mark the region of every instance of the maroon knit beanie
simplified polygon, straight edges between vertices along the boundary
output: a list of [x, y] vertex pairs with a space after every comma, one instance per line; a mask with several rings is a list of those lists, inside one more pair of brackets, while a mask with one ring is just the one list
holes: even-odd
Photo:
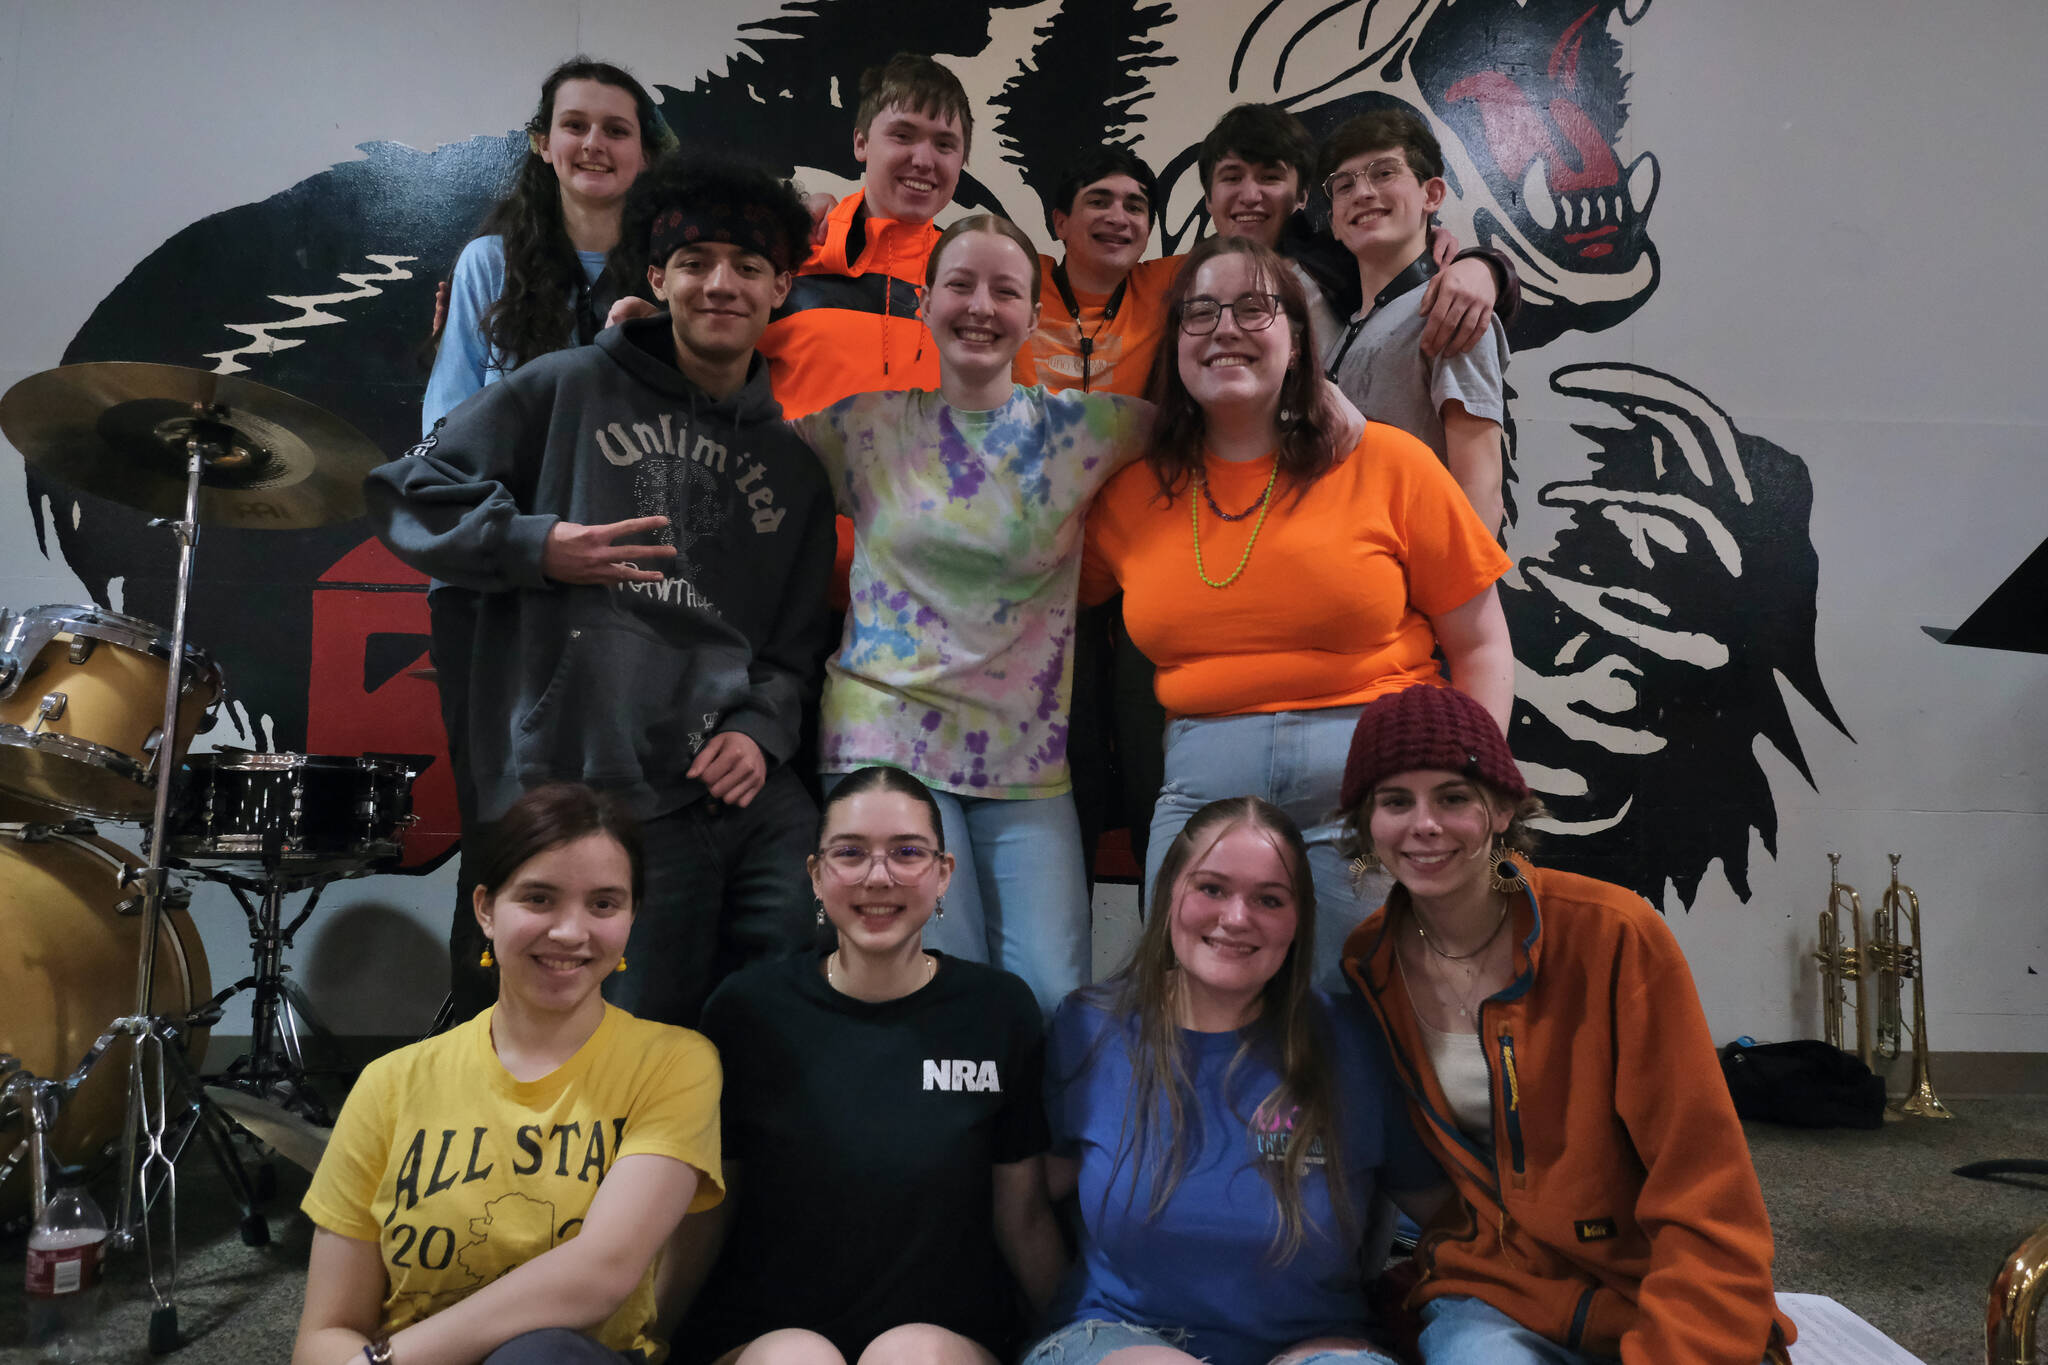
[[1530, 792], [1495, 721], [1477, 701], [1455, 687], [1424, 684], [1381, 697], [1363, 707], [1352, 740], [1341, 787], [1342, 808], [1353, 811], [1383, 778], [1405, 772], [1423, 770], [1449, 771], [1476, 780], [1518, 802]]

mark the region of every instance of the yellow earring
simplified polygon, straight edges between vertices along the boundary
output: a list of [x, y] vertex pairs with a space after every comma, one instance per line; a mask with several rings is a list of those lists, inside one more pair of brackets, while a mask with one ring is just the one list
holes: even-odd
[[489, 942], [487, 941], [479, 960], [479, 966], [484, 969], [488, 969], [494, 966], [495, 962]]
[[622, 973], [627, 970], [627, 960], [623, 955], [614, 970], [614, 974]]

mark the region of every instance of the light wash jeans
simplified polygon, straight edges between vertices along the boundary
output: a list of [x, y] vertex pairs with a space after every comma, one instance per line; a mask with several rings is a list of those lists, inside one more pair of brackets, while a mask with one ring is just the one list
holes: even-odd
[[[941, 811], [945, 846], [957, 864], [939, 916], [928, 922], [923, 932], [924, 946], [966, 960], [995, 965], [1020, 977], [1030, 986], [1044, 1015], [1049, 1017], [1066, 995], [1090, 982], [1092, 913], [1078, 821], [1071, 795], [1030, 799], [980, 798], [933, 790]], [[847, 774], [828, 774], [821, 780], [828, 795]]]
[[1315, 985], [1340, 994], [1346, 990], [1339, 960], [1346, 935], [1384, 901], [1392, 883], [1384, 871], [1376, 868], [1355, 888], [1348, 860], [1338, 852], [1342, 813], [1337, 809], [1343, 773], [1360, 705], [1312, 710], [1177, 720], [1168, 723], [1165, 739], [1165, 780], [1154, 810], [1145, 870], [1145, 907], [1150, 913], [1152, 889], [1167, 849], [1191, 815], [1211, 801], [1243, 795], [1256, 795], [1281, 808], [1300, 828], [1308, 844], [1317, 908], [1313, 966]]
[[1425, 1365], [1592, 1365], [1613, 1359], [1576, 1352], [1522, 1325], [1504, 1313], [1474, 1296], [1449, 1295], [1430, 1300], [1421, 1310], [1423, 1326], [1417, 1347]]
[[[1038, 1342], [1023, 1358], [1019, 1365], [1096, 1365], [1117, 1351], [1137, 1347], [1164, 1347], [1185, 1352], [1188, 1334], [1184, 1329], [1156, 1329], [1118, 1321], [1091, 1319], [1069, 1324]], [[1287, 1365], [1399, 1365], [1393, 1358], [1368, 1348], [1325, 1349], [1291, 1357]]]

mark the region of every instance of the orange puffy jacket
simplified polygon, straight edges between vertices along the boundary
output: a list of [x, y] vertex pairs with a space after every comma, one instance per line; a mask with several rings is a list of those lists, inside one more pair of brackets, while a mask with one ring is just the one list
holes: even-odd
[[[857, 192], [836, 204], [826, 221], [827, 237], [799, 272], [785, 303], [777, 309], [757, 347], [769, 361], [773, 393], [788, 418], [799, 418], [857, 393], [939, 387], [937, 348], [917, 311], [928, 258], [940, 232], [929, 222], [913, 223], [872, 217], [865, 209], [864, 193]], [[853, 541], [851, 523], [842, 516], [837, 523], [839, 545], [831, 603], [844, 610]]]
[[1531, 894], [1515, 907], [1516, 977], [1480, 1006], [1480, 1038], [1492, 1081], [1493, 1140], [1490, 1152], [1460, 1132], [1432, 1065], [1394, 951], [1389, 915], [1403, 891], [1352, 932], [1345, 945], [1343, 967], [1380, 1019], [1417, 1128], [1460, 1196], [1427, 1230], [1415, 1258], [1421, 1276], [1410, 1306], [1444, 1295], [1472, 1295], [1566, 1347], [1639, 1365], [1755, 1365], [1768, 1354], [1780, 1359], [1796, 1331], [1775, 1306], [1771, 1272], [1773, 1241], [1762, 1195], [1684, 955], [1660, 915], [1632, 891], [1582, 876], [1534, 869]]

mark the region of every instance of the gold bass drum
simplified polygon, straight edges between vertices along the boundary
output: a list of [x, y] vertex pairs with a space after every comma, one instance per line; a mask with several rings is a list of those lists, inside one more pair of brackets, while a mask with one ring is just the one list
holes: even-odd
[[[30, 841], [24, 820], [40, 818], [18, 803], [0, 804], [0, 940], [9, 946], [0, 956], [0, 1047], [41, 1078], [58, 1079], [68, 1075], [111, 1021], [132, 1012], [143, 916], [116, 910], [132, 893], [123, 887], [123, 875], [141, 861], [134, 854], [98, 836], [55, 833]], [[54, 1153], [65, 1164], [92, 1165], [119, 1143], [131, 1044], [123, 1039], [111, 1047], [82, 1087], [64, 1105], [52, 1134]], [[197, 931], [184, 910], [165, 913], [160, 928], [153, 989], [154, 1012], [181, 1018], [211, 997], [211, 978]], [[25, 1216], [31, 1192], [25, 1163], [0, 1188], [0, 1224]], [[0, 1158], [26, 1133], [20, 1116], [10, 1112], [0, 1127]], [[186, 1049], [195, 1058], [204, 1053], [206, 1030], [187, 1033]]]

